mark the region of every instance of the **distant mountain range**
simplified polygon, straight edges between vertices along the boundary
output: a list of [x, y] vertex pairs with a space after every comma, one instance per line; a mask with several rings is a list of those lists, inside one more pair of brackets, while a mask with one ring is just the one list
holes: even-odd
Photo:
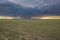
[[56, 5], [49, 6], [49, 9], [46, 5], [46, 10], [45, 8], [41, 9], [37, 9], [35, 6], [35, 8], [20, 6], [22, 5], [15, 4], [7, 0], [4, 2], [4, 0], [0, 0], [0, 15], [3, 16], [20, 16], [24, 18], [30, 18], [32, 16], [36, 16], [41, 15], [39, 16], [44, 15], [48, 15], [46, 14], [51, 15], [60, 15], [60, 4]]

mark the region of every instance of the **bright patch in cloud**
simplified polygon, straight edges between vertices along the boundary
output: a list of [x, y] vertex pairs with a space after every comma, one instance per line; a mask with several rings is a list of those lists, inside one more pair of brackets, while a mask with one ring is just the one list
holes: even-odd
[[22, 19], [22, 17], [17, 17], [5, 16], [0, 16], [0, 19]]
[[60, 16], [42, 16], [40, 17], [32, 17], [32, 19], [60, 19]]

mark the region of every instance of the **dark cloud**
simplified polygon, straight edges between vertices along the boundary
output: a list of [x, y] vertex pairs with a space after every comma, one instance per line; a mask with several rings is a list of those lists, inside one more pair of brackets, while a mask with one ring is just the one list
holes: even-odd
[[51, 15], [60, 15], [60, 4], [58, 3], [54, 5], [48, 6], [50, 7], [46, 6], [45, 5], [46, 9], [42, 8], [44, 9], [36, 9], [36, 7], [34, 8], [24, 7], [10, 2], [7, 4], [0, 4], [0, 15], [2, 15], [6, 16], [4, 15], [9, 16], [21, 16], [25, 18], [28, 18], [32, 16], [43, 15], [48, 15], [46, 14]]

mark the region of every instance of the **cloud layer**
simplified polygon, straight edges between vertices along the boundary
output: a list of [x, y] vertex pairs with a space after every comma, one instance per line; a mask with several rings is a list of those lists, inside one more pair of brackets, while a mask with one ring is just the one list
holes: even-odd
[[8, 0], [10, 1], [17, 4], [27, 7], [35, 8], [39, 8], [37, 9], [48, 7], [52, 5], [58, 4], [60, 1], [60, 0]]
[[10, 2], [7, 0], [0, 0], [0, 4], [1, 4], [5, 3], [3, 4], [8, 3]]

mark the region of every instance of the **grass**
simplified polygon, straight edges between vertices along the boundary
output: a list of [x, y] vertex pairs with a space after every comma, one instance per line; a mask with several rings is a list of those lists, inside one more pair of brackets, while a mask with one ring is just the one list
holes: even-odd
[[[15, 32], [19, 34], [16, 35], [20, 34], [18, 35], [24, 35], [24, 33], [27, 33], [25, 32], [32, 34], [30, 35], [35, 35], [33, 34], [43, 37], [44, 36], [45, 37], [49, 40], [48, 38], [55, 38], [54, 39], [55, 40], [60, 40], [60, 20], [0, 20], [0, 29], [3, 28], [2, 30], [5, 31], [5, 29], [10, 30], [12, 34], [13, 33]], [[52, 40], [54, 40], [52, 39], [50, 39]], [[1, 32], [1, 31], [0, 30], [0, 32]]]

